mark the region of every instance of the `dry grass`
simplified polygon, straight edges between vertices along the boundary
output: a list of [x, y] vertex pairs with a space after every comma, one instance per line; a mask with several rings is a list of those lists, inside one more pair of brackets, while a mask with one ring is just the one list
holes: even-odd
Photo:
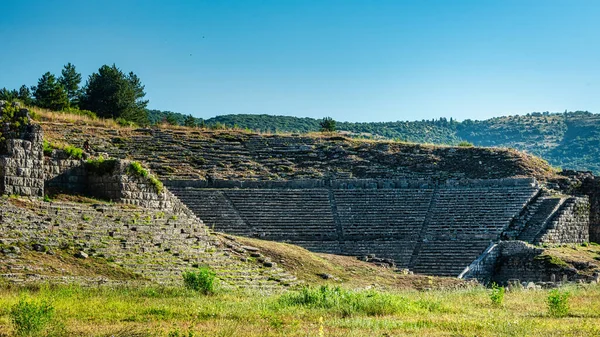
[[[435, 277], [420, 275], [403, 275], [387, 268], [379, 267], [373, 264], [357, 260], [356, 257], [313, 253], [298, 246], [270, 241], [260, 240], [241, 237], [236, 237], [237, 241], [243, 244], [259, 248], [261, 253], [267, 256], [283, 268], [308, 284], [319, 284], [342, 285], [352, 288], [362, 288], [369, 287], [392, 290], [408, 289], [445, 288], [457, 288], [469, 286], [466, 282], [455, 278]], [[319, 274], [331, 274], [332, 279], [324, 280]]]

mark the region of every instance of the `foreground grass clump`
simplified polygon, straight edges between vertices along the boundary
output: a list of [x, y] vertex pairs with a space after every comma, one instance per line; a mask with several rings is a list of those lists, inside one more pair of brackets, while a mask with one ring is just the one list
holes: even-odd
[[492, 283], [491, 289], [490, 292], [490, 299], [493, 304], [497, 306], [502, 306], [504, 301], [505, 292], [505, 288], [497, 285], [496, 283]]
[[196, 271], [192, 271], [184, 272], [182, 276], [183, 276], [185, 286], [189, 289], [200, 292], [204, 294], [211, 294], [215, 293], [217, 284], [216, 274], [210, 267], [202, 266]]
[[297, 292], [293, 292], [283, 295], [280, 299], [280, 303], [285, 306], [304, 306], [310, 308], [326, 309], [331, 314], [337, 314], [344, 317], [360, 314], [371, 316], [391, 315], [396, 313], [427, 308], [429, 306], [420, 306], [419, 303], [412, 303], [405, 298], [375, 291], [354, 291], [346, 290], [340, 287], [321, 286], [317, 288], [312, 288], [306, 287]]
[[591, 286], [572, 286], [568, 288], [570, 309], [568, 317], [555, 317], [547, 314], [548, 307], [547, 300], [550, 291], [544, 290], [529, 291], [521, 290], [506, 292], [502, 308], [490, 303], [489, 290], [482, 287], [459, 290], [433, 290], [425, 292], [406, 290], [392, 292], [331, 287], [310, 287], [282, 293], [265, 293], [259, 290], [248, 292], [232, 290], [220, 291], [208, 297], [196, 291], [182, 287], [138, 286], [101, 287], [49, 286], [23, 288], [17, 287], [0, 287], [0, 336], [18, 336], [11, 320], [10, 309], [24, 297], [37, 303], [52, 303], [55, 320], [64, 325], [63, 333], [46, 334], [54, 337], [79, 336], [103, 337], [107, 336], [150, 337], [187, 336], [288, 336], [301, 337], [322, 335], [327, 337], [396, 336], [600, 336], [600, 286]]
[[14, 328], [14, 332], [16, 336], [40, 336], [52, 321], [54, 317], [54, 307], [44, 300], [39, 302], [26, 300], [22, 298], [19, 302], [13, 305], [10, 310], [10, 318]]
[[550, 316], [557, 317], [563, 317], [569, 315], [569, 309], [568, 300], [570, 295], [569, 292], [557, 290], [556, 289], [549, 292], [547, 300], [548, 304], [548, 312]]

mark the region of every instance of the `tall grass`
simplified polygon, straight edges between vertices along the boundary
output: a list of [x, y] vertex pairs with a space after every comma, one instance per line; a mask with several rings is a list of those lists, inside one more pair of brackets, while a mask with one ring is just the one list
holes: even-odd
[[51, 304], [45, 301], [32, 301], [22, 298], [19, 302], [11, 307], [10, 312], [10, 318], [14, 328], [15, 336], [28, 336], [26, 337], [40, 336], [45, 329], [47, 328], [54, 318], [55, 310]]

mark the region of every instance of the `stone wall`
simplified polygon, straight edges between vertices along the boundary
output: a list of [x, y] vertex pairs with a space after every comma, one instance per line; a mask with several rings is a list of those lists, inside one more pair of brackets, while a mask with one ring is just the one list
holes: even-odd
[[551, 259], [541, 258], [544, 248], [536, 247], [521, 241], [505, 241], [500, 244], [499, 251], [499, 255], [496, 261], [492, 280], [500, 284], [507, 284], [510, 280], [515, 280], [537, 282], [548, 282], [552, 280], [552, 275], [555, 275], [555, 280], [562, 280], [565, 275], [572, 282], [577, 276], [577, 270], [566, 268], [564, 266], [553, 263]]
[[45, 188], [48, 194], [64, 193], [85, 194], [88, 192], [88, 174], [84, 165], [85, 161], [70, 158], [62, 151], [54, 150], [51, 156], [44, 158], [44, 162]]
[[[0, 194], [31, 196], [43, 196], [44, 192], [43, 147], [42, 131], [39, 125], [28, 124], [29, 120], [28, 111], [25, 109], [20, 109], [15, 114], [15, 118], [20, 119], [23, 124], [18, 127], [7, 123], [2, 126], [1, 135], [4, 139], [0, 145], [1, 152], [0, 155]], [[2, 114], [5, 108], [5, 102], [0, 102], [0, 114]]]
[[580, 243], [589, 242], [589, 231], [590, 205], [587, 196], [585, 197], [571, 197], [566, 199], [558, 211], [554, 216], [547, 224], [545, 229], [537, 240], [535, 241], [541, 243]]

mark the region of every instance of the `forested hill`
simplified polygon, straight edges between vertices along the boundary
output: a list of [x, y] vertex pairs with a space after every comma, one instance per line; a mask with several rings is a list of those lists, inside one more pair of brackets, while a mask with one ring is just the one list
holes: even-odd
[[[437, 120], [404, 122], [368, 122], [364, 123], [336, 122], [337, 130], [359, 137], [381, 139], [392, 139], [420, 143], [451, 144], [455, 145], [465, 141], [480, 146], [510, 147], [526, 151], [546, 159], [550, 164], [565, 169], [588, 170], [600, 173], [600, 114], [579, 111], [560, 113], [533, 113], [521, 116], [508, 116], [479, 121], [467, 120], [460, 122], [443, 118]], [[238, 114], [218, 116], [201, 122], [209, 126], [234, 126], [267, 132], [295, 132], [299, 133], [319, 131], [319, 119], [281, 116]], [[176, 118], [183, 120], [183, 115], [175, 114]]]

